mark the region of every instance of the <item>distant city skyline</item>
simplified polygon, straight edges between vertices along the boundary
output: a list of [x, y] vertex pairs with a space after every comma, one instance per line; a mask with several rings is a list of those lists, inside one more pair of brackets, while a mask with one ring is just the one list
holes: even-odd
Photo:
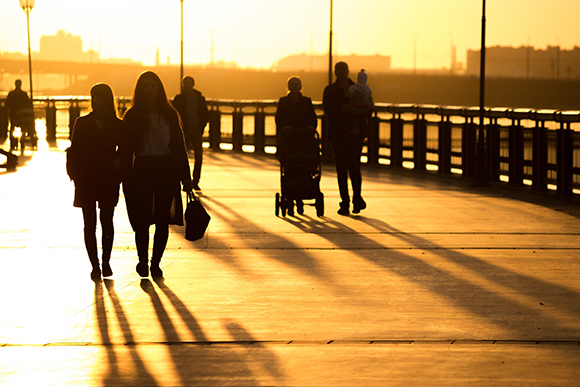
[[[456, 63], [466, 63], [466, 51], [479, 49], [481, 34], [481, 0], [360, 0], [355, 3], [345, 0], [334, 0], [333, 43], [335, 55], [379, 55], [391, 57], [391, 68], [398, 69], [450, 68], [454, 50]], [[296, 0], [292, 2], [269, 0], [217, 0], [210, 2], [184, 0], [185, 62], [189, 64], [207, 63], [211, 61], [236, 62], [242, 67], [269, 68], [279, 59], [292, 54], [324, 55], [328, 52], [329, 0]], [[38, 0], [30, 16], [32, 51], [39, 51], [40, 35], [55, 35], [59, 29], [82, 37], [84, 50], [98, 51], [102, 58], [129, 58], [152, 66], [157, 59], [160, 63], [179, 63], [180, 25], [180, 2], [176, 0], [159, 1], [143, 0], [139, 2], [139, 10], [134, 9], [136, 3], [126, 0]], [[487, 46], [529, 46], [541, 49], [556, 45], [566, 50], [580, 45], [580, 24], [576, 20], [580, 10], [580, 0], [519, 0], [491, 1], [487, 0]], [[16, 0], [0, 0], [0, 52], [26, 52], [26, 17]]]

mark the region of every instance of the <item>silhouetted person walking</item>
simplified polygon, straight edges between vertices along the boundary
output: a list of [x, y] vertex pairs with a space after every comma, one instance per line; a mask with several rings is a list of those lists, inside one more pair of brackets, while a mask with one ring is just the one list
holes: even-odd
[[34, 137], [32, 141], [36, 141], [36, 134], [34, 128], [34, 118], [33, 105], [27, 93], [22, 90], [22, 81], [18, 78], [15, 82], [15, 89], [10, 92], [9, 93], [6, 100], [6, 105], [9, 111], [10, 127], [10, 137], [11, 149], [17, 149], [17, 140], [14, 136], [14, 131], [16, 127], [20, 128], [22, 131], [22, 135], [27, 135]]
[[183, 126], [187, 148], [194, 150], [195, 159], [192, 179], [194, 189], [200, 190], [199, 184], [203, 159], [203, 154], [202, 139], [205, 127], [209, 118], [207, 103], [202, 93], [194, 89], [195, 81], [191, 76], [185, 76], [182, 81], [182, 92], [174, 97], [173, 105], [180, 115]]
[[[285, 131], [294, 128], [305, 128], [315, 130], [318, 122], [311, 98], [301, 95], [302, 83], [299, 77], [292, 77], [287, 80], [288, 95], [280, 98], [277, 107], [275, 118], [277, 133], [277, 151], [280, 159], [280, 149]], [[304, 210], [303, 200], [296, 200], [297, 213], [303, 214]]]
[[[127, 165], [127, 156], [123, 157], [123, 152], [126, 152], [126, 134], [123, 123], [117, 116], [113, 93], [110, 87], [105, 84], [97, 84], [90, 89], [92, 112], [85, 116], [77, 118], [74, 124], [70, 147], [67, 151], [67, 170], [69, 177], [73, 180], [75, 185], [74, 206], [82, 208], [84, 223], [84, 239], [86, 248], [92, 268], [91, 277], [96, 280], [101, 278], [101, 273], [105, 278], [113, 274], [110, 264], [114, 235], [113, 217], [115, 208], [118, 202], [120, 184]], [[102, 230], [102, 272], [99, 264], [96, 235], [97, 217], [97, 202], [100, 210], [99, 216]]]
[[366, 204], [361, 195], [362, 182], [360, 161], [364, 136], [354, 130], [352, 117], [360, 114], [350, 102], [347, 92], [349, 87], [355, 83], [349, 77], [349, 68], [345, 62], [337, 62], [334, 69], [337, 80], [325, 88], [323, 96], [323, 107], [329, 122], [329, 139], [333, 146], [338, 182], [341, 199], [340, 207], [338, 211], [339, 215], [349, 215], [350, 199], [348, 185], [348, 178], [350, 177], [353, 193], [353, 213], [357, 213], [366, 208]]
[[159, 77], [150, 70], [141, 74], [134, 90], [131, 107], [124, 116], [124, 121], [128, 126], [129, 151], [133, 161], [127, 177], [123, 183], [129, 220], [134, 231], [139, 262], [136, 268], [137, 274], [146, 278], [149, 274], [148, 258], [149, 254], [149, 226], [155, 223], [155, 229], [151, 265], [151, 276], [160, 277], [164, 274], [159, 266], [168, 240], [169, 224], [183, 225], [183, 208], [180, 190], [181, 182], [185, 191], [191, 190], [192, 183], [187, 152], [178, 114], [168, 101], [165, 89]]

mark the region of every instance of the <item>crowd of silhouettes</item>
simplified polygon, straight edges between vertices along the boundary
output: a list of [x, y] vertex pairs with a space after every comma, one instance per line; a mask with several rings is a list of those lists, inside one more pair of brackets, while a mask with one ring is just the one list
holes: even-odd
[[[181, 191], [199, 190], [203, 154], [202, 139], [209, 115], [206, 101], [202, 93], [194, 89], [195, 81], [190, 75], [182, 79], [182, 90], [170, 103], [163, 82], [155, 72], [147, 71], [140, 75], [134, 88], [131, 105], [122, 118], [118, 117], [112, 88], [105, 84], [97, 84], [90, 90], [92, 111], [87, 115], [77, 118], [72, 131], [71, 144], [67, 151], [67, 172], [75, 187], [73, 206], [82, 208], [84, 224], [84, 240], [92, 270], [90, 276], [95, 280], [113, 275], [110, 263], [114, 237], [113, 217], [122, 185], [130, 224], [134, 232], [138, 261], [135, 271], [142, 277], [163, 277], [160, 265], [169, 237], [169, 225], [183, 225], [183, 208]], [[336, 81], [324, 89], [323, 105], [328, 124], [328, 137], [333, 147], [340, 195], [339, 214], [346, 215], [350, 214], [349, 177], [352, 185], [352, 213], [358, 213], [367, 207], [360, 192], [362, 183], [360, 161], [363, 143], [368, 129], [368, 118], [373, 107], [372, 96], [364, 69], [359, 73], [356, 85], [349, 77], [348, 65], [342, 61], [335, 65]], [[311, 99], [302, 94], [302, 81], [297, 77], [292, 77], [287, 82], [288, 94], [279, 99], [275, 116], [278, 146], [288, 131], [298, 128], [316, 132], [318, 121]], [[102, 251], [100, 261], [97, 246], [97, 216], [100, 221], [102, 234]], [[20, 98], [24, 103], [26, 95], [17, 84], [13, 99]], [[149, 246], [149, 232], [151, 225], [155, 225], [151, 257]], [[191, 173], [187, 150], [194, 152], [194, 169]], [[303, 201], [296, 199], [297, 212], [303, 214]]]

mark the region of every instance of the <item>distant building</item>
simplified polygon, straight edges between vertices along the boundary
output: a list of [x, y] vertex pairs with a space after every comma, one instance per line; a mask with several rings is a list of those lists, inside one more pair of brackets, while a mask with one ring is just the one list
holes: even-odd
[[84, 62], [99, 62], [100, 58], [99, 54], [93, 50], [91, 50], [84, 52], [82, 39], [80, 36], [67, 33], [63, 30], [59, 30], [55, 35], [43, 35], [40, 39], [40, 50], [35, 59], [51, 61]]
[[[271, 68], [282, 72], [302, 71], [323, 72], [328, 71], [328, 55], [311, 55], [304, 53], [287, 56], [274, 63]], [[386, 73], [391, 71], [391, 58], [387, 56], [376, 55], [372, 56], [354, 55], [346, 56], [333, 56], [333, 62], [344, 61], [348, 63], [350, 71], [355, 73], [364, 68], [367, 71], [373, 73]]]
[[[580, 47], [575, 46], [572, 50], [561, 50], [560, 47], [548, 46], [546, 50], [537, 50], [532, 47], [523, 46], [518, 48], [497, 46], [486, 48], [486, 76], [495, 77], [550, 79], [580, 79]], [[468, 50], [466, 75], [479, 76], [480, 70], [480, 50]]]

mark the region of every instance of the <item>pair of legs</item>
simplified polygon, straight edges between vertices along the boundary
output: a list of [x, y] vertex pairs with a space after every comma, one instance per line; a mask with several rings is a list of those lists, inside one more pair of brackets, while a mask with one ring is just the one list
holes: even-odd
[[114, 207], [106, 207], [100, 208], [100, 212], [99, 216], [102, 233], [102, 272], [99, 266], [96, 232], [97, 220], [97, 214], [96, 203], [91, 206], [82, 206], [84, 225], [84, 236], [85, 246], [93, 269], [90, 276], [94, 279], [100, 278], [101, 274], [106, 277], [113, 275], [110, 265], [110, 261], [114, 237], [114, 227], [113, 223]]
[[192, 149], [194, 152], [194, 166], [192, 176], [192, 180], [195, 186], [194, 187], [195, 189], [199, 189], [198, 184], [200, 180], [202, 164], [203, 162], [203, 148], [202, 144], [203, 140], [203, 133], [201, 130], [193, 129], [189, 133], [188, 144], [191, 143]]
[[179, 192], [179, 182], [172, 177], [171, 166], [167, 159], [153, 159], [145, 160], [145, 165], [139, 167], [132, 179], [124, 184], [125, 197], [130, 220], [135, 234], [135, 240], [139, 262], [137, 266], [137, 273], [143, 277], [147, 277], [149, 273], [149, 230], [151, 224], [155, 224], [155, 229], [151, 262], [151, 275], [159, 277], [163, 275], [159, 265], [168, 241], [171, 207], [175, 191]]
[[[169, 224], [165, 222], [163, 223], [157, 222], [155, 228], [151, 265], [151, 274], [155, 277], [162, 277], [162, 271], [159, 265], [168, 241], [169, 229]], [[137, 268], [137, 272], [143, 277], [148, 276], [148, 267], [149, 241], [149, 226], [145, 226], [139, 227], [135, 230], [135, 239], [139, 261]]]
[[359, 136], [346, 140], [332, 142], [334, 153], [338, 183], [341, 200], [339, 214], [348, 216], [349, 212], [350, 198], [348, 186], [348, 182], [349, 176], [351, 181], [353, 193], [353, 212], [356, 213], [367, 207], [361, 195], [362, 182], [360, 157], [361, 158], [363, 139]]

